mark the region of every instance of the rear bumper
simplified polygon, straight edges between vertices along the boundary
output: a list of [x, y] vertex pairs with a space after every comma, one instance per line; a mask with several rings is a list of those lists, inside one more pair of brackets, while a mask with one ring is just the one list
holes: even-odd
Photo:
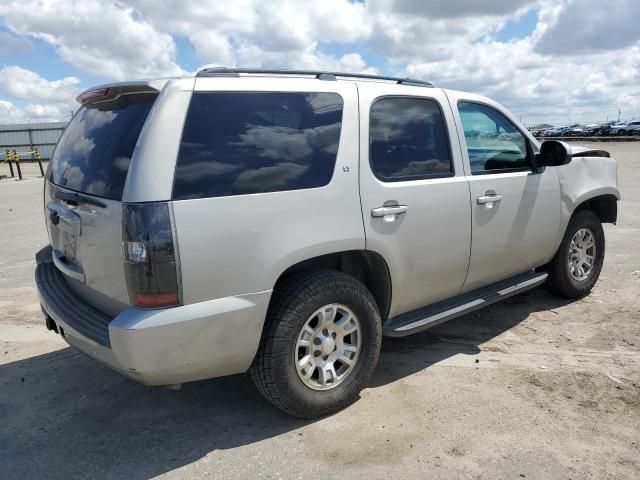
[[37, 256], [36, 279], [38, 293], [43, 310], [56, 324], [59, 332], [70, 345], [138, 382], [150, 385], [161, 385], [179, 383], [244, 372], [249, 368], [257, 350], [270, 297], [271, 291], [224, 298], [166, 309], [151, 310], [128, 307], [112, 319], [88, 304], [69, 287], [62, 273], [58, 271], [47, 255], [40, 252]]

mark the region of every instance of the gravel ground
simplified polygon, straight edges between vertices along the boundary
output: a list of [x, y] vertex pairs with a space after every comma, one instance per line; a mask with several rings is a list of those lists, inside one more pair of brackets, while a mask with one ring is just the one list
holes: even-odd
[[590, 297], [570, 304], [538, 289], [445, 324], [428, 332], [403, 339], [385, 339], [377, 372], [358, 402], [346, 410], [315, 422], [291, 419], [265, 403], [245, 375], [187, 384], [180, 392], [137, 385], [67, 347], [59, 337], [45, 330], [32, 280], [35, 250], [46, 243], [41, 207], [42, 182], [30, 166], [24, 168], [31, 177], [25, 181], [1, 180], [0, 190], [0, 362], [0, 478], [224, 478], [376, 478], [603, 479], [640, 478], [640, 248], [640, 143], [595, 144], [610, 150], [619, 162], [619, 182], [623, 194], [617, 226], [606, 226], [607, 256], [601, 278]]

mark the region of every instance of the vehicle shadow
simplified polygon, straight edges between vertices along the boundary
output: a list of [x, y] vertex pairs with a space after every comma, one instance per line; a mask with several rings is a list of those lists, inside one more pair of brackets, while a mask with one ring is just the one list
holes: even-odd
[[[180, 392], [142, 386], [125, 379], [69, 348], [0, 365], [0, 478], [149, 478], [189, 464], [217, 450], [225, 450], [257, 442], [299, 429], [310, 422], [289, 417], [268, 404], [258, 393], [247, 374], [187, 384]], [[369, 386], [375, 388], [403, 378], [456, 354], [473, 354], [478, 352], [481, 344], [510, 329], [528, 317], [530, 313], [559, 306], [565, 303], [538, 289], [489, 308], [457, 319], [424, 333], [401, 339], [385, 338], [378, 368]]]
[[481, 345], [518, 325], [535, 312], [552, 310], [570, 303], [572, 301], [553, 296], [543, 288], [537, 288], [450, 321], [420, 333], [400, 338], [385, 338], [383, 342], [382, 353], [377, 369], [369, 385], [372, 388], [385, 385], [429, 367], [434, 364], [458, 354], [475, 355], [481, 351]]

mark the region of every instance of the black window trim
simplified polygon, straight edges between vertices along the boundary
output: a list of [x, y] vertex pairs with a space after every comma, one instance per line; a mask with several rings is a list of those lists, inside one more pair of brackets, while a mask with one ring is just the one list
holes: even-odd
[[[456, 177], [456, 171], [452, 147], [448, 129], [449, 127], [445, 117], [441, 103], [436, 98], [418, 95], [382, 95], [375, 98], [371, 103], [369, 109], [368, 136], [368, 143], [369, 147], [368, 156], [369, 167], [374, 176], [380, 181], [384, 183], [393, 183], [406, 182], [420, 180], [425, 180]], [[371, 160], [371, 113], [374, 106], [378, 101], [389, 98], [398, 99], [409, 99], [428, 100], [434, 102], [440, 112], [444, 127], [445, 135], [449, 153], [449, 160], [451, 172], [447, 173], [437, 173], [409, 176], [396, 179], [383, 178], [379, 176], [373, 167]]]
[[[456, 109], [461, 125], [463, 129], [462, 136], [465, 142], [465, 149], [467, 153], [467, 162], [469, 166], [469, 171], [471, 175], [478, 176], [508, 173], [529, 172], [534, 172], [534, 167], [532, 163], [529, 167], [513, 168], [509, 168], [479, 171], [475, 172], [471, 171], [471, 166], [469, 158], [467, 141], [464, 135], [464, 127], [460, 113], [459, 107], [460, 103], [466, 103], [480, 105], [491, 109], [503, 115], [508, 122], [524, 137], [527, 151], [527, 157], [533, 155], [532, 144], [529, 138], [504, 112], [492, 105], [481, 101], [473, 100], [458, 99], [456, 103]], [[534, 161], [532, 157], [527, 160], [531, 163]]]
[[344, 111], [345, 103], [344, 98], [340, 92], [336, 91], [302, 90], [295, 91], [283, 90], [193, 90], [185, 113], [179, 138], [180, 140], [177, 154], [176, 152], [171, 191], [171, 201], [183, 201], [218, 198], [227, 198], [216, 196], [212, 197], [210, 196], [187, 199], [174, 199], [176, 176], [179, 161], [180, 147], [186, 126], [186, 122], [188, 113], [195, 94], [200, 93], [208, 94], [225, 93], [272, 93], [276, 94], [283, 93], [291, 93], [308, 94], [319, 93], [336, 94], [340, 99], [342, 103], [342, 113], [340, 127], [340, 132], [338, 142], [338, 150], [336, 153], [333, 170], [331, 176], [326, 184], [320, 186], [298, 189], [279, 190], [271, 192], [254, 192], [228, 196], [231, 197], [261, 195], [277, 193], [281, 193], [319, 189], [326, 188], [330, 185], [334, 178], [338, 164], [338, 157], [340, 153], [343, 136], [344, 116]]

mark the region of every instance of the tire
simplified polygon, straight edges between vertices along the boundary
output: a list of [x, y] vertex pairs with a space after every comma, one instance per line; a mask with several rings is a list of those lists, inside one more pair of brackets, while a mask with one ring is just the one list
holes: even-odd
[[[269, 310], [263, 337], [250, 371], [253, 380], [261, 394], [276, 407], [293, 416], [308, 419], [320, 417], [344, 408], [357, 400], [360, 392], [366, 385], [376, 366], [380, 351], [382, 332], [381, 319], [373, 297], [363, 284], [350, 275], [332, 271], [320, 271], [292, 276], [278, 288]], [[340, 354], [339, 344], [346, 346], [358, 343], [358, 352], [345, 352], [353, 362], [350, 367], [339, 359], [335, 360], [333, 373], [320, 375], [324, 370], [321, 366], [310, 367], [299, 374], [300, 358], [313, 358], [313, 363], [328, 361]], [[335, 334], [340, 323], [346, 319], [350, 322], [349, 329], [358, 324], [355, 336]], [[305, 340], [303, 330], [304, 326], [311, 326], [315, 333], [307, 338], [308, 347], [298, 345]], [[321, 329], [322, 318], [326, 318], [331, 332]], [[326, 356], [324, 349], [331, 349], [333, 344], [335, 350]], [[339, 372], [345, 368], [348, 373], [341, 378]], [[330, 320], [333, 307], [336, 311], [334, 320]], [[302, 380], [312, 370], [312, 377]], [[334, 379], [321, 386], [324, 379]], [[323, 334], [320, 346], [315, 342], [320, 338]]]
[[[546, 283], [549, 290], [553, 293], [564, 298], [573, 299], [581, 298], [589, 293], [597, 281], [603, 265], [605, 253], [605, 238], [603, 229], [599, 219], [591, 210], [583, 210], [578, 212], [571, 218], [560, 246], [554, 257], [547, 267], [548, 277]], [[579, 231], [586, 231], [592, 235], [595, 250], [583, 249], [584, 253], [593, 253], [594, 258], [591, 267], [584, 278], [575, 278], [580, 276], [579, 271], [572, 272], [569, 256], [572, 249], [572, 241]], [[577, 259], [579, 254], [572, 257]], [[589, 244], [585, 241], [584, 245]]]

